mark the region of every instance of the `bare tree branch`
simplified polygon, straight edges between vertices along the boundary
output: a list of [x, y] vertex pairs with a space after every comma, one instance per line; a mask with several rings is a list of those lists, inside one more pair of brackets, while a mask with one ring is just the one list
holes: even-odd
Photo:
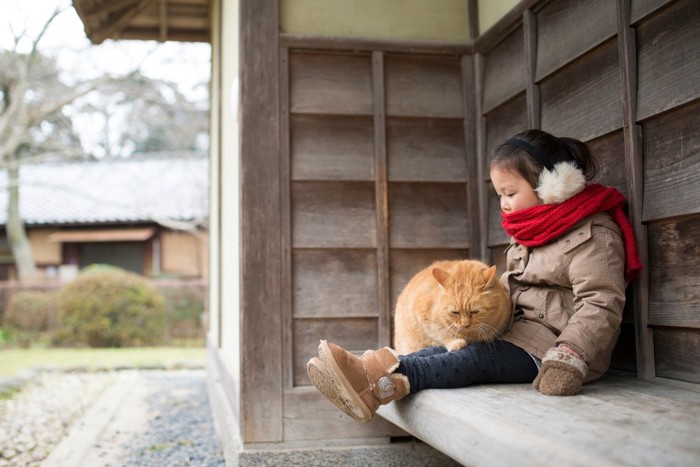
[[[11, 27], [15, 45], [12, 50], [0, 50], [0, 170], [7, 171], [7, 185], [1, 188], [8, 192], [8, 204], [6, 230], [20, 278], [35, 269], [25, 227], [19, 211], [19, 174], [22, 164], [42, 162], [47, 159], [85, 158], [80, 136], [75, 133], [73, 126], [81, 121], [74, 114], [91, 105], [90, 118], [97, 116], [99, 122], [104, 121], [104, 134], [109, 135], [115, 131], [112, 125], [124, 125], [119, 134], [103, 144], [107, 154], [115, 152], [126, 155], [130, 151], [156, 147], [160, 149], [180, 148], [193, 149], [202, 124], [206, 127], [206, 114], [184, 98], [173, 83], [150, 81], [140, 73], [146, 60], [156, 52], [156, 47], [151, 48], [132, 69], [129, 73], [117, 76], [102, 75], [95, 78], [73, 77], [75, 82], [67, 83], [62, 80], [56, 58], [42, 54], [42, 43], [47, 41], [49, 29], [66, 9], [59, 6], [50, 15], [36, 36], [30, 37], [26, 29]], [[197, 234], [206, 219], [188, 221], [154, 218], [153, 222], [175, 229]], [[94, 198], [97, 193], [79, 193], [82, 199]], [[172, 141], [189, 141], [188, 146], [174, 146]], [[21, 52], [27, 43], [31, 47], [28, 53]], [[151, 0], [134, 0], [144, 5]]]
[[37, 52], [39, 43], [48, 29], [51, 24], [66, 8], [61, 8], [59, 5], [50, 16], [43, 26], [36, 38], [32, 41], [32, 45], [31, 50], [29, 54], [29, 59], [27, 63], [27, 67], [31, 68], [35, 59]]

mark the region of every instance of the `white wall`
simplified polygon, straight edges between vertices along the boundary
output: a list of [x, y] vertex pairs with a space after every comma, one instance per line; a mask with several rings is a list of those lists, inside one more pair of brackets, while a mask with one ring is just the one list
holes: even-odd
[[479, 34], [482, 34], [492, 26], [520, 2], [520, 0], [478, 0]]
[[219, 349], [218, 356], [235, 386], [226, 390], [233, 390], [237, 394], [227, 394], [230, 402], [235, 405], [231, 409], [237, 417], [240, 413], [240, 250], [240, 191], [239, 168], [240, 164], [239, 143], [239, 78], [239, 51], [238, 0], [220, 0], [219, 4], [213, 3], [212, 54], [212, 138], [210, 240], [210, 344]]
[[373, 38], [407, 40], [435, 40], [453, 42], [468, 42], [469, 35], [468, 0], [280, 0], [280, 26], [283, 32], [324, 36]]

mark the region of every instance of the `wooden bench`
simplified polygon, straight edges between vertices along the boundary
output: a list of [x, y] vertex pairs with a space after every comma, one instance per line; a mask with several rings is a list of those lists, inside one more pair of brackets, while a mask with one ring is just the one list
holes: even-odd
[[599, 381], [585, 385], [581, 393], [573, 397], [550, 397], [541, 395], [528, 385], [488, 385], [446, 390], [426, 390], [380, 408], [378, 414], [416, 437], [463, 464], [471, 466], [541, 466], [545, 465], [592, 466], [630, 465], [637, 466], [700, 466], [700, 393], [685, 389], [652, 383], [631, 377], [607, 375]]

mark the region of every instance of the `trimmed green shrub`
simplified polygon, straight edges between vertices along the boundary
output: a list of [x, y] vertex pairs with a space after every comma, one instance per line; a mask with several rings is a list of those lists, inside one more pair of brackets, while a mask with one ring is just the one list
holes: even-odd
[[23, 347], [29, 347], [33, 345], [44, 345], [51, 340], [51, 333], [55, 327], [56, 320], [55, 295], [51, 292], [36, 290], [21, 290], [13, 293], [8, 300], [3, 321], [5, 328], [4, 344]]
[[53, 305], [54, 297], [53, 293], [33, 290], [25, 290], [16, 292], [11, 296], [8, 302], [4, 318], [4, 324], [12, 328], [23, 331], [40, 332], [46, 331], [50, 329], [54, 321], [55, 313], [55, 309]]
[[89, 268], [61, 290], [58, 295], [57, 304], [59, 312], [59, 329], [56, 336], [58, 344], [87, 345], [91, 347], [118, 347], [156, 345], [163, 340], [165, 328], [165, 302], [162, 294], [141, 276], [116, 268]]
[[203, 282], [181, 281], [160, 281], [153, 284], [163, 293], [166, 303], [166, 333], [168, 345], [204, 345], [205, 331], [202, 324], [202, 316], [205, 311], [207, 292], [206, 286]]

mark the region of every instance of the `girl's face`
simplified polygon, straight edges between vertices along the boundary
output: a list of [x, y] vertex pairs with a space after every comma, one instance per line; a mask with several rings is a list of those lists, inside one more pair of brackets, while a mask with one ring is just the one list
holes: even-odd
[[532, 186], [523, 178], [519, 175], [510, 171], [504, 171], [497, 169], [493, 169], [490, 173], [490, 177], [500, 201], [500, 207], [504, 213], [511, 213], [539, 205], [541, 202]]

